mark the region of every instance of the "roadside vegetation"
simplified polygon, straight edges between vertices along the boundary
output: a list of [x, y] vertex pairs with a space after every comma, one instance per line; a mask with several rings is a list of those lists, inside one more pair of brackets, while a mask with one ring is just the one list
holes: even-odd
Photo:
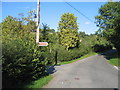
[[109, 63], [115, 66], [120, 67], [120, 55], [119, 57], [118, 52], [112, 54], [108, 57], [110, 58], [108, 61]]
[[41, 88], [45, 85], [48, 84], [49, 81], [53, 78], [52, 75], [47, 75], [49, 76], [44, 77], [30, 83], [23, 86], [23, 88], [33, 88], [31, 89]]
[[[19, 86], [17, 85], [22, 85], [24, 81], [24, 83], [26, 88], [40, 88], [44, 85], [48, 83], [48, 81], [52, 79], [52, 76], [47, 74], [46, 71], [46, 66], [51, 65], [56, 65], [67, 64], [87, 57], [92, 55], [96, 55], [97, 54], [93, 52], [100, 52], [106, 50], [112, 49], [113, 45], [118, 51], [118, 55], [119, 54], [120, 34], [120, 23], [119, 21], [120, 17], [118, 13], [120, 10], [120, 3], [118, 2], [112, 3], [108, 2], [108, 3], [101, 7], [99, 11], [100, 12], [100, 16], [96, 16], [96, 22], [100, 29], [94, 34], [89, 35], [84, 32], [78, 32], [79, 27], [77, 21], [77, 17], [73, 15], [75, 14], [69, 13], [65, 13], [62, 15], [60, 20], [58, 24], [58, 30], [56, 31], [52, 29], [46, 24], [45, 23], [41, 25], [40, 32], [41, 30], [40, 37], [40, 41], [43, 42], [48, 42], [49, 44], [48, 46], [44, 47], [38, 47], [35, 41], [36, 36], [36, 23], [34, 20], [34, 12], [32, 11], [29, 12], [27, 17], [26, 17], [21, 13], [19, 17], [19, 18], [14, 17], [10, 16], [6, 17], [0, 25], [2, 29], [2, 74], [3, 72], [2, 82], [3, 88], [14, 88]], [[110, 11], [111, 14], [109, 14], [105, 11]], [[108, 22], [103, 22], [104, 20], [107, 21], [108, 18]], [[114, 61], [116, 61], [112, 59], [110, 63]]]
[[96, 23], [99, 28], [99, 30], [95, 33], [98, 35], [100, 35], [104, 37], [110, 42], [111, 42], [116, 49], [117, 49], [117, 53], [113, 53], [112, 55], [109, 55], [110, 60], [108, 61], [109, 63], [114, 65], [116, 66], [120, 66], [120, 56], [119, 58], [120, 54], [120, 13], [119, 15], [120, 11], [120, 7], [119, 9], [120, 5], [120, 2], [111, 2], [113, 1], [109, 2], [102, 6], [101, 7], [99, 10], [99, 16], [94, 17], [96, 18]]
[[81, 60], [94, 55], [98, 55], [96, 54], [98, 53], [92, 52], [90, 53], [89, 53], [79, 58], [69, 61], [65, 62], [61, 62], [56, 65], [61, 65], [68, 64]]

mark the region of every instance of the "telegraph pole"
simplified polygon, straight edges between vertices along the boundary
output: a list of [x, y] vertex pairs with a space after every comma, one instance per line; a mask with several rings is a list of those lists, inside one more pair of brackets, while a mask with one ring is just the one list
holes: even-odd
[[36, 37], [36, 43], [39, 43], [39, 35], [40, 23], [40, 0], [37, 0], [37, 24]]
[[48, 46], [48, 42], [39, 42], [39, 34], [40, 30], [39, 32], [40, 28], [40, 0], [37, 0], [37, 24], [36, 37], [36, 42], [38, 45], [39, 46]]

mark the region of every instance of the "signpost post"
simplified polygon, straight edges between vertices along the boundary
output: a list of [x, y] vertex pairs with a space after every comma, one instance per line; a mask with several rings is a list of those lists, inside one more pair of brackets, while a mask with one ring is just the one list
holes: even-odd
[[46, 42], [39, 42], [39, 36], [40, 24], [40, 0], [37, 0], [37, 24], [36, 37], [36, 42], [38, 45], [39, 46], [48, 46], [48, 43]]
[[37, 0], [37, 24], [36, 37], [36, 43], [39, 43], [39, 35], [40, 23], [40, 0]]

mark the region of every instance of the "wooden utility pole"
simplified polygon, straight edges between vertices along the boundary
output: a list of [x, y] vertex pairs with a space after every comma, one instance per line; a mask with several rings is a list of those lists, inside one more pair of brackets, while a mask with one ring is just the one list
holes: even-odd
[[36, 37], [36, 43], [39, 43], [39, 35], [40, 23], [40, 0], [37, 0], [37, 24]]
[[36, 42], [38, 45], [39, 46], [48, 46], [48, 42], [39, 42], [39, 34], [40, 30], [39, 32], [40, 28], [40, 0], [37, 0], [37, 24], [36, 37]]

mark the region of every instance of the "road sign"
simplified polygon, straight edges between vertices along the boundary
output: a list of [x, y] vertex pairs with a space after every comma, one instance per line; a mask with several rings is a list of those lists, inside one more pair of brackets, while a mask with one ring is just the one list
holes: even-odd
[[48, 42], [40, 42], [39, 41], [38, 46], [48, 46]]

